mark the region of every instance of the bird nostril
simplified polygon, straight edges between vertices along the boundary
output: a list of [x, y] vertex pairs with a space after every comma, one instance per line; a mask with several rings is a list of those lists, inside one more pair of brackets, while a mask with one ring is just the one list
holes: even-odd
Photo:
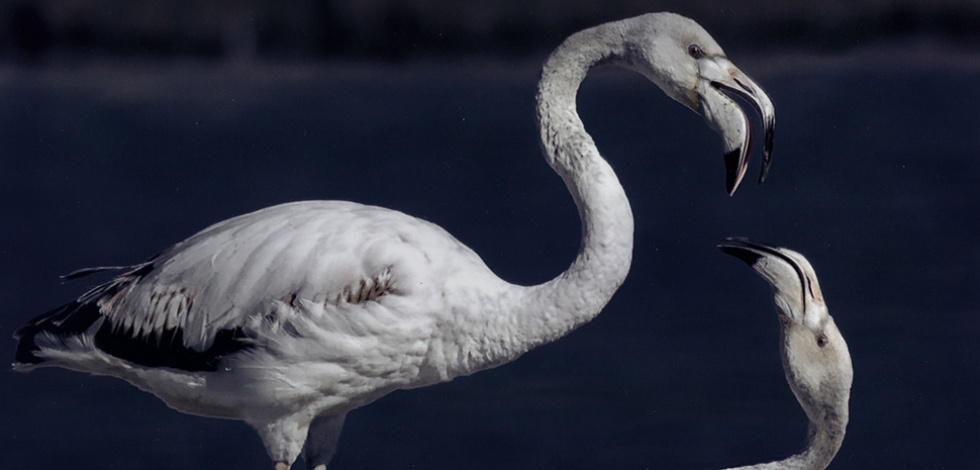
[[737, 77], [733, 77], [733, 81], [743, 89], [746, 93], [751, 94], [753, 93], [750, 87], [749, 87], [738, 79]]

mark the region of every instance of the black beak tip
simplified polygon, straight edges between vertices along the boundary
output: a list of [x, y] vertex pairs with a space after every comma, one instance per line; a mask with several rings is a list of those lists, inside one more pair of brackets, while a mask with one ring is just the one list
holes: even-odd
[[773, 146], [774, 130], [774, 123], [769, 122], [766, 126], [764, 145], [763, 159], [758, 183], [761, 184], [765, 181], [768, 175], [771, 163]]
[[763, 161], [761, 166], [760, 175], [758, 180], [758, 184], [762, 184], [766, 179], [769, 172], [769, 168], [771, 161], [770, 153], [766, 152], [763, 157]]
[[729, 196], [733, 196], [740, 182], [742, 151], [740, 147], [725, 154], [724, 159], [726, 170], [726, 189]]
[[742, 261], [752, 267], [762, 256], [759, 252], [751, 248], [751, 242], [745, 238], [735, 237], [727, 238], [716, 246], [724, 253], [732, 256]]

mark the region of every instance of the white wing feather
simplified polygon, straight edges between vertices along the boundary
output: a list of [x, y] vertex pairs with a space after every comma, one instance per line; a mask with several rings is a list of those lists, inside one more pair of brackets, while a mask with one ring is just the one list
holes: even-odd
[[[200, 351], [209, 348], [217, 331], [248, 326], [255, 317], [275, 312], [277, 302], [293, 303], [299, 301], [322, 303], [341, 301], [345, 292], [355, 292], [387, 275], [390, 290], [406, 295], [420, 286], [433, 287], [444, 283], [454, 269], [439, 263], [463, 264], [489, 271], [478, 256], [438, 226], [392, 210], [342, 201], [310, 201], [275, 206], [230, 219], [214, 225], [163, 252], [152, 260], [153, 268], [139, 281], [127, 287], [125, 295], [117, 296], [101, 308], [114, 325], [145, 335], [165, 327], [182, 329], [184, 346]], [[441, 253], [440, 257], [430, 257], [427, 253]], [[446, 256], [451, 251], [463, 256]]]

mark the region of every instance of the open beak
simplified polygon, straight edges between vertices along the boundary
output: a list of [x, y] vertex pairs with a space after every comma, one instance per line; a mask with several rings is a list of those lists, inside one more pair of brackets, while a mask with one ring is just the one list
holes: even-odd
[[752, 105], [759, 114], [764, 127], [764, 139], [763, 160], [759, 181], [761, 185], [768, 173], [771, 160], [775, 120], [773, 103], [762, 89], [728, 60], [722, 57], [703, 58], [699, 63], [699, 79], [697, 87], [699, 111], [707, 121], [710, 127], [722, 136], [725, 153], [726, 175], [726, 188], [729, 195], [733, 195], [746, 172], [751, 144], [751, 135], [750, 122], [742, 108], [726, 92], [733, 94]]

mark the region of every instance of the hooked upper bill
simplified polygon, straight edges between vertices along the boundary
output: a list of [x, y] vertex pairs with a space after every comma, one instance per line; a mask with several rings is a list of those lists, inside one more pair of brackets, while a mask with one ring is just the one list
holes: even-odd
[[717, 245], [723, 252], [741, 260], [750, 266], [773, 287], [776, 306], [787, 318], [814, 331], [821, 330], [825, 319], [829, 316], [815, 272], [808, 260], [798, 252], [784, 248], [751, 241], [745, 238], [729, 237]]
[[764, 181], [768, 173], [771, 162], [775, 117], [772, 102], [762, 89], [729, 61], [721, 56], [700, 62], [700, 75], [698, 83], [699, 111], [707, 121], [710, 127], [722, 136], [725, 153], [726, 175], [726, 188], [729, 195], [733, 195], [744, 176], [747, 168], [751, 146], [751, 128], [749, 119], [740, 106], [726, 92], [734, 94], [751, 105], [759, 113], [764, 129], [763, 159], [759, 180], [759, 184]]

